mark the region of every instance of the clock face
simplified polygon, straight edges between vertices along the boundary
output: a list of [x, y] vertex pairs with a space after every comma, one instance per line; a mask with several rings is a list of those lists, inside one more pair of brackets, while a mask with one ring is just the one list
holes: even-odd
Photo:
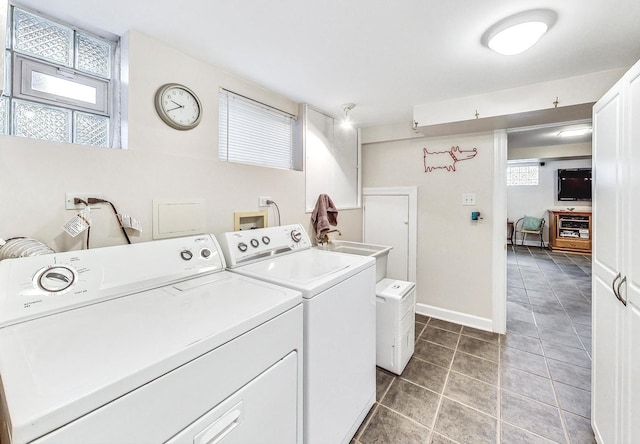
[[165, 123], [176, 129], [185, 130], [191, 129], [199, 124], [201, 116], [201, 105], [196, 95], [191, 90], [184, 86], [176, 84], [167, 84], [160, 88], [156, 94], [156, 109], [159, 115]]

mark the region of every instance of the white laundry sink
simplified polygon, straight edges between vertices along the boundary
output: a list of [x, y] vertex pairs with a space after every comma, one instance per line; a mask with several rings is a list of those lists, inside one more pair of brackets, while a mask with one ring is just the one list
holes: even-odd
[[348, 241], [338, 240], [331, 240], [329, 243], [316, 246], [316, 248], [336, 252], [364, 256], [370, 256], [376, 258], [376, 281], [378, 282], [386, 276], [387, 262], [388, 255], [392, 247]]

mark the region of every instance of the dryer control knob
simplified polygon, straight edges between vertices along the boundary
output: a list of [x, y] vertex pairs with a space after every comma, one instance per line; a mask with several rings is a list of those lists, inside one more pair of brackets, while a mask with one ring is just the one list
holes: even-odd
[[240, 251], [243, 252], [247, 251], [248, 246], [247, 245], [246, 243], [242, 242], [240, 242], [237, 246]]
[[187, 250], [183, 250], [180, 254], [183, 260], [188, 261], [192, 259], [193, 255], [193, 254], [191, 251]]
[[302, 233], [299, 231], [295, 229], [291, 231], [291, 237], [293, 241], [297, 243], [301, 241], [302, 237]]
[[76, 275], [70, 267], [58, 265], [48, 268], [42, 270], [37, 277], [37, 285], [43, 290], [53, 293], [63, 292], [71, 287], [74, 283], [76, 279]]
[[269, 237], [268, 236], [264, 236], [262, 237], [262, 241], [265, 245], [269, 245], [270, 241], [271, 241]]
[[206, 248], [205, 248], [201, 250], [200, 254], [202, 258], [206, 259], [210, 258], [210, 257], [212, 253], [210, 249]]
[[259, 242], [256, 238], [250, 240], [250, 243], [252, 247], [257, 248], [259, 246]]

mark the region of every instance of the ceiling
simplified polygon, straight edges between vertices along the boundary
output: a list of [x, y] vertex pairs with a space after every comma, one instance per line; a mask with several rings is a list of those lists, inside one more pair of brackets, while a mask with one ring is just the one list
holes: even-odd
[[591, 128], [591, 120], [574, 122], [564, 122], [536, 127], [520, 128], [508, 130], [508, 148], [515, 148], [539, 147], [570, 144], [585, 143], [591, 143], [592, 139], [592, 132], [589, 131], [583, 135], [567, 137], [563, 137], [558, 134], [562, 131], [583, 128]]
[[[308, 103], [336, 117], [342, 113], [341, 103], [351, 102], [357, 105], [350, 115], [360, 127], [412, 121], [413, 105], [479, 94], [598, 71], [629, 66], [640, 58], [640, 0], [565, 0], [561, 1], [449, 0], [235, 0], [231, 1], [205, 0], [15, 0], [20, 4], [92, 31], [122, 35], [129, 29], [136, 29], [200, 59], [221, 67], [298, 102]], [[498, 55], [481, 45], [480, 38], [489, 26], [511, 14], [534, 8], [549, 8], [557, 12], [558, 20], [548, 33], [530, 51], [511, 57]]]

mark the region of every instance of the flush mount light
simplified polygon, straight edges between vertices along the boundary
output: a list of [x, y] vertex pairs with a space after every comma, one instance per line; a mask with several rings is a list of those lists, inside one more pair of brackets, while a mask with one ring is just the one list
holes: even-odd
[[558, 136], [563, 137], [570, 137], [581, 136], [586, 134], [591, 131], [591, 128], [587, 127], [582, 127], [584, 128], [577, 128], [573, 129], [563, 130], [558, 133]]
[[486, 46], [502, 55], [513, 55], [521, 53], [533, 46], [547, 31], [556, 21], [557, 15], [554, 11], [542, 9], [538, 9], [523, 12], [510, 16], [500, 21], [489, 28], [483, 35], [481, 39], [482, 43]]
[[351, 110], [356, 106], [354, 103], [344, 103], [346, 104], [342, 104], [343, 111], [344, 113], [344, 117], [341, 125], [346, 128], [351, 128], [353, 125], [350, 115]]

